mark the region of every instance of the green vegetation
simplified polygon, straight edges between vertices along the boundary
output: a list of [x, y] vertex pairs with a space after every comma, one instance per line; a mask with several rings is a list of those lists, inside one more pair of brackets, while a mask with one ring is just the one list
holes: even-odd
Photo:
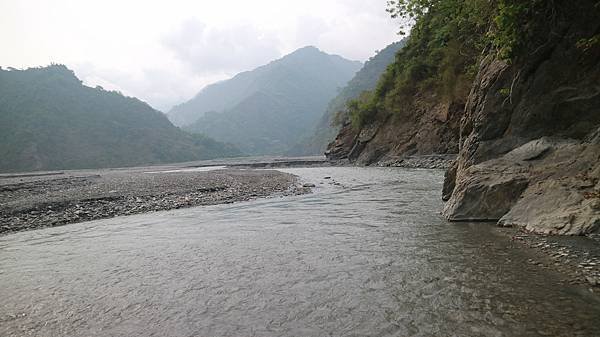
[[377, 53], [367, 61], [363, 67], [347, 85], [334, 100], [330, 102], [327, 113], [334, 117], [329, 124], [339, 125], [343, 125], [349, 117], [349, 112], [347, 108], [347, 104], [350, 100], [359, 98], [364, 91], [372, 91], [377, 85], [379, 79], [386, 70], [389, 65], [395, 60], [395, 55], [405, 44], [405, 38], [403, 40], [393, 43]]
[[544, 35], [527, 25], [532, 16], [543, 17], [552, 23], [557, 15], [555, 1], [534, 0], [530, 1], [507, 0], [399, 0], [388, 2], [388, 11], [392, 16], [413, 20], [414, 24], [406, 45], [397, 55], [395, 61], [382, 76], [374, 92], [348, 104], [349, 108], [352, 112], [352, 123], [355, 128], [361, 128], [364, 124], [374, 119], [377, 114], [385, 115], [412, 112], [415, 96], [419, 93], [429, 93], [449, 102], [464, 101], [485, 51], [495, 50], [500, 58], [510, 61], [520, 54], [524, 47], [524, 41], [531, 41], [535, 35]]
[[172, 125], [162, 113], [153, 109], [145, 103], [133, 98], [126, 97], [117, 92], [84, 86], [71, 70], [62, 65], [53, 65], [48, 67], [23, 70], [0, 70], [0, 171], [15, 171], [128, 166], [166, 162], [185, 161], [224, 156], [239, 155], [239, 151], [201, 136], [190, 136]]
[[217, 140], [231, 142], [245, 153], [256, 155], [285, 153], [315, 127], [330, 101], [361, 67], [361, 62], [347, 60], [339, 56], [326, 54], [314, 47], [305, 47], [257, 69], [240, 74], [229, 80], [215, 84], [203, 90], [193, 99], [175, 108], [168, 116], [175, 122], [187, 121], [196, 116], [196, 122], [182, 126], [185, 130], [203, 133]]
[[373, 93], [369, 91], [365, 91], [360, 94], [358, 98], [351, 100], [347, 102], [346, 106], [352, 125], [358, 126], [362, 126], [371, 122], [375, 114], [376, 102], [373, 98]]
[[582, 50], [587, 51], [588, 51], [596, 47], [600, 46], [600, 34], [597, 34], [589, 38], [581, 38], [581, 39], [577, 41], [577, 47]]
[[498, 92], [501, 96], [505, 97], [509, 97], [510, 95], [510, 88], [500, 88]]

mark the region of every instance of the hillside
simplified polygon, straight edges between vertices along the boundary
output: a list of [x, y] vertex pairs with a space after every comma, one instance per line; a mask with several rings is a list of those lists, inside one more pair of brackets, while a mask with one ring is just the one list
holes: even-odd
[[360, 62], [346, 60], [339, 56], [326, 54], [314, 47], [305, 47], [257, 69], [240, 74], [229, 80], [212, 85], [201, 91], [195, 98], [173, 109], [168, 115], [173, 122], [186, 124], [196, 117], [194, 123], [184, 126], [186, 130], [203, 133], [218, 140], [232, 143], [248, 154], [282, 154], [291, 147], [317, 123], [328, 103], [337, 93], [338, 89], [347, 83], [361, 66]]
[[13, 171], [111, 167], [194, 160], [240, 154], [232, 147], [198, 135], [189, 135], [172, 125], [162, 113], [153, 109], [145, 103], [133, 98], [126, 97], [118, 93], [84, 86], [72, 71], [61, 65], [54, 65], [42, 68], [32, 68], [25, 70], [0, 70], [0, 171]]
[[320, 155], [326, 150], [328, 143], [332, 141], [342, 125], [347, 118], [346, 104], [348, 100], [357, 98], [364, 91], [373, 90], [377, 84], [378, 80], [389, 64], [394, 61], [396, 52], [404, 46], [404, 39], [389, 45], [371, 57], [340, 92], [335, 98], [330, 101], [325, 112], [314, 129], [310, 130], [310, 134], [292, 148], [288, 153], [294, 155]]
[[411, 155], [458, 153], [458, 159], [447, 172], [443, 195], [446, 205], [443, 214], [451, 221], [495, 221], [504, 226], [517, 226], [533, 232], [557, 234], [584, 234], [600, 230], [600, 97], [598, 87], [600, 76], [600, 22], [600, 8], [595, 1], [520, 2], [515, 0], [458, 2], [450, 0], [426, 1], [402, 0], [389, 4], [393, 15], [413, 17], [415, 23], [405, 47], [398, 53], [394, 62], [385, 72], [372, 92], [362, 95], [348, 105], [351, 122], [345, 125], [328, 148], [327, 155], [331, 160], [384, 165], [401, 161]]

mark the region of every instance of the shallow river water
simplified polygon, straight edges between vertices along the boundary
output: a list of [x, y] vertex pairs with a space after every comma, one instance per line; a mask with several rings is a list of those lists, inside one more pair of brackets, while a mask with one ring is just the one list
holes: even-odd
[[414, 336], [600, 336], [600, 301], [584, 288], [563, 285], [560, 275], [527, 263], [531, 253], [513, 244], [499, 230], [488, 224], [446, 223], [440, 215], [442, 171], [371, 168], [311, 168], [286, 170], [318, 185], [313, 194], [123, 217], [8, 235], [0, 238], [0, 336]]

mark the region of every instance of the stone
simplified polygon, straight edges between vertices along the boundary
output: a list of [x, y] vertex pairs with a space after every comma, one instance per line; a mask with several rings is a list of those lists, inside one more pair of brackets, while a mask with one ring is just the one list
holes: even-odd
[[600, 199], [594, 191], [599, 190], [595, 185], [590, 183], [599, 180], [592, 174], [600, 163], [600, 146], [579, 141], [542, 138], [527, 143], [498, 158], [482, 162], [464, 169], [459, 178], [455, 178], [456, 186], [444, 209], [444, 214], [450, 221], [473, 220], [499, 220], [498, 224], [504, 226], [516, 226], [535, 233], [548, 234], [580, 235], [597, 231], [600, 227]]
[[506, 214], [516, 202], [521, 193], [527, 188], [529, 182], [525, 175], [506, 175], [498, 174], [495, 170], [482, 167], [472, 167], [469, 174], [466, 174], [457, 184], [450, 198], [446, 204], [443, 213], [449, 221], [496, 221]]
[[593, 6], [591, 1], [570, 4], [582, 7], [567, 13], [586, 13], [582, 15], [566, 15], [561, 23], [562, 30], [523, 58], [509, 64], [491, 53], [483, 59], [469, 95], [460, 124], [460, 149], [456, 167], [451, 167], [446, 175], [442, 197], [447, 201], [443, 214], [450, 220], [497, 219], [499, 225], [520, 227], [531, 232], [547, 234], [581, 235], [600, 231], [600, 91], [597, 85], [600, 74], [600, 60], [594, 52], [586, 52], [573, 44], [573, 36], [600, 28], [600, 23], [580, 8]]
[[508, 212], [498, 221], [502, 225], [518, 226], [532, 232], [547, 234], [578, 235], [594, 231], [600, 227], [600, 213], [592, 207], [593, 200], [585, 199], [581, 193], [570, 185], [565, 186], [562, 182], [555, 180], [545, 180], [529, 188]]

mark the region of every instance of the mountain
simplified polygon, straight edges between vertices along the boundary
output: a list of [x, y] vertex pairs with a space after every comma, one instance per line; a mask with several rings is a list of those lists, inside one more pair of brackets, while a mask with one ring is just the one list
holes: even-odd
[[142, 101], [103, 89], [84, 86], [71, 70], [62, 65], [52, 65], [47, 67], [22, 70], [0, 68], [0, 171], [16, 171], [129, 166], [156, 163], [184, 161], [240, 154], [234, 148], [199, 135], [189, 135], [171, 124], [165, 116]]
[[232, 143], [248, 154], [282, 154], [291, 147], [317, 123], [328, 103], [338, 92], [338, 88], [344, 86], [361, 67], [361, 62], [347, 60], [339, 56], [326, 54], [314, 47], [304, 47], [282, 58], [248, 72], [241, 73], [229, 80], [211, 85], [204, 89], [191, 100], [174, 108], [167, 116], [176, 124], [185, 125], [185, 130], [203, 133], [218, 140]]
[[338, 132], [343, 121], [347, 120], [346, 111], [346, 104], [348, 100], [357, 98], [362, 92], [374, 89], [381, 75], [394, 60], [396, 52], [404, 46], [405, 40], [392, 43], [369, 59], [334, 99], [330, 101], [325, 112], [312, 132], [289, 151], [289, 155], [314, 155], [321, 154], [326, 150], [328, 143], [332, 141]]

